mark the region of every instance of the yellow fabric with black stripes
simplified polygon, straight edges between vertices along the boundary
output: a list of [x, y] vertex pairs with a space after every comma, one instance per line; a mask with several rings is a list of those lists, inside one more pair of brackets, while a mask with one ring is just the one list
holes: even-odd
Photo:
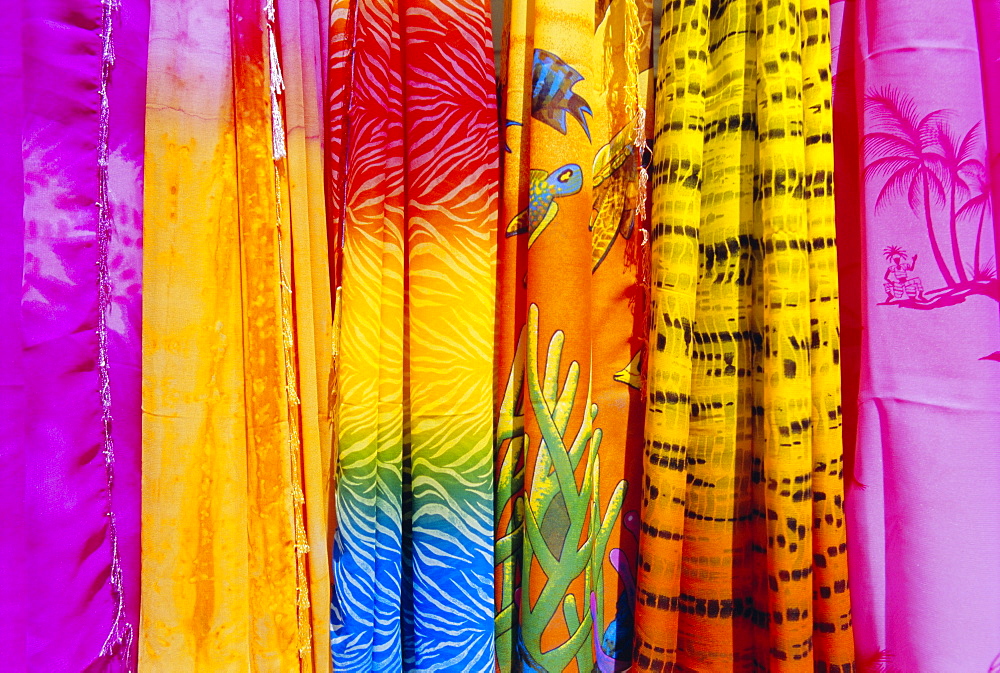
[[836, 254], [832, 183], [833, 162], [828, 2], [816, 0], [678, 0], [663, 3], [653, 163], [652, 300], [643, 500], [636, 620], [636, 669], [655, 671], [815, 671], [845, 673], [855, 671], [844, 530]]

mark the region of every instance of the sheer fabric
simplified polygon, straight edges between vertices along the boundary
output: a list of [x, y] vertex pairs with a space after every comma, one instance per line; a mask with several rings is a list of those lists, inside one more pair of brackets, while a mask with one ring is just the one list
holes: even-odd
[[661, 28], [653, 162], [652, 297], [644, 491], [636, 613], [636, 664], [640, 670], [852, 671], [853, 656], [843, 503], [836, 253], [833, 211], [829, 15], [823, 2], [700, 2], [666, 3]]
[[322, 183], [320, 45], [326, 43], [321, 21], [312, 3], [247, 0], [208, 3], [182, 0], [154, 2], [150, 32], [149, 85], [146, 114], [147, 216], [143, 333], [143, 606], [139, 663], [143, 670], [330, 670], [327, 612], [329, 589], [326, 530], [329, 436], [328, 417], [331, 307], [328, 280], [324, 206], [309, 186]]

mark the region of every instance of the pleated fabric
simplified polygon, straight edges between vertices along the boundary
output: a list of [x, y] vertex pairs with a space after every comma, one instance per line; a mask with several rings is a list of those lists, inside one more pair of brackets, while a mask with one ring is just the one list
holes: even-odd
[[998, 159], [1000, 155], [996, 34], [1000, 31], [1000, 4], [993, 2], [908, 3], [886, 0], [835, 3], [837, 180], [843, 196], [838, 201], [837, 226], [840, 241], [852, 240], [852, 283], [842, 283], [841, 292], [857, 345], [845, 354], [845, 372], [857, 380], [857, 433], [847, 502], [858, 658], [862, 671], [952, 672], [997, 670], [1000, 665], [1000, 507], [996, 495], [1000, 486], [1000, 409], [1000, 325], [996, 268]]
[[642, 464], [642, 377], [645, 348], [645, 186], [641, 177], [650, 81], [652, 2], [573, 0], [516, 0], [507, 3], [501, 64], [504, 187], [501, 201], [497, 324], [498, 372], [496, 410], [495, 590], [497, 671], [606, 671], [626, 670], [631, 663]]
[[322, 184], [322, 45], [326, 44], [326, 14], [315, 2], [246, 0], [204, 2], [157, 0], [152, 8], [146, 124], [147, 216], [143, 366], [143, 608], [140, 632], [140, 670], [330, 671], [328, 629], [329, 579], [326, 535], [330, 446], [329, 389], [331, 307], [327, 258], [325, 206], [315, 190]]
[[836, 252], [832, 183], [829, 6], [820, 0], [707, 2], [665, 3], [661, 24], [654, 149], [650, 353], [636, 626], [636, 669], [656, 671], [816, 671], [846, 673], [854, 670], [844, 519]]
[[496, 106], [488, 3], [481, 0], [347, 0], [333, 4], [329, 56], [328, 190], [331, 212], [332, 274], [339, 284], [335, 346], [335, 535], [333, 540], [332, 647], [335, 670], [488, 671], [492, 665], [492, 400], [497, 181]]
[[1, 53], [4, 100], [0, 186], [0, 275], [2, 378], [0, 382], [0, 509], [3, 515], [0, 567], [4, 577], [0, 603], [0, 643], [5, 671], [104, 671], [134, 670], [138, 608], [139, 388], [143, 141], [142, 120], [148, 4], [134, 1], [126, 10], [114, 2], [6, 2], [0, 5], [4, 23], [4, 48]]

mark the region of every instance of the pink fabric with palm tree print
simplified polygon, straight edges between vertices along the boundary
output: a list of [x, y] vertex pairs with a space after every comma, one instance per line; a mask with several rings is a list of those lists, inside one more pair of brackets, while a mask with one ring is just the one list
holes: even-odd
[[842, 255], [861, 258], [860, 264], [843, 263], [845, 407], [854, 403], [852, 385], [857, 385], [857, 407], [844, 413], [857, 423], [856, 445], [850, 454], [847, 495], [854, 622], [860, 670], [915, 673], [985, 673], [1000, 664], [1000, 364], [1000, 321], [993, 200], [999, 167], [988, 160], [987, 140], [999, 137], [1000, 116], [985, 114], [981, 46], [978, 36], [1000, 35], [997, 13], [984, 12], [970, 0], [845, 0], [833, 3], [838, 230]]

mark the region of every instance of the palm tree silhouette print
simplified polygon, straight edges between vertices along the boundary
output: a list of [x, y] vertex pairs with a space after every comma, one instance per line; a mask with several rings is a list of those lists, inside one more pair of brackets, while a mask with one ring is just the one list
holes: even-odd
[[947, 125], [939, 122], [936, 132], [937, 143], [941, 151], [941, 177], [949, 193], [949, 223], [950, 239], [956, 271], [961, 282], [968, 282], [968, 277], [962, 260], [958, 234], [956, 196], [960, 194], [968, 198], [970, 194], [970, 181], [986, 172], [984, 164], [972, 156], [978, 145], [979, 121], [970, 129], [963, 138], [959, 139], [953, 135]]
[[[984, 163], [975, 157], [980, 148], [980, 123], [976, 123], [963, 135], [954, 134], [948, 123], [953, 111], [940, 109], [920, 117], [914, 100], [891, 87], [870, 91], [865, 97], [865, 108], [875, 123], [875, 130], [864, 136], [864, 152], [867, 163], [866, 179], [874, 177], [885, 179], [876, 198], [875, 213], [881, 211], [892, 201], [903, 198], [916, 216], [924, 220], [931, 253], [945, 285], [937, 290], [914, 292], [912, 283], [905, 291], [890, 291], [890, 277], [902, 273], [899, 259], [888, 250], [903, 251], [897, 246], [890, 246], [884, 250], [891, 266], [886, 273], [888, 298], [884, 303], [927, 310], [962, 303], [970, 295], [986, 295], [1000, 302], [1000, 295], [993, 260], [983, 263], [980, 256], [985, 213], [991, 208], [988, 176]], [[963, 259], [959, 225], [979, 215], [979, 221], [972, 267], [967, 269]], [[948, 239], [953, 267], [946, 261], [938, 236], [934, 206], [946, 210], [948, 218]], [[912, 265], [916, 259], [915, 255], [905, 265]]]
[[971, 197], [959, 210], [957, 214], [958, 219], [967, 216], [975, 220], [978, 214], [978, 224], [971, 275], [974, 280], [981, 280], [988, 279], [996, 275], [996, 266], [994, 261], [988, 261], [984, 265], [981, 261], [981, 250], [983, 227], [987, 216], [992, 214], [992, 206], [991, 201], [992, 185], [989, 174], [985, 171], [973, 177], [976, 182], [976, 195]]

